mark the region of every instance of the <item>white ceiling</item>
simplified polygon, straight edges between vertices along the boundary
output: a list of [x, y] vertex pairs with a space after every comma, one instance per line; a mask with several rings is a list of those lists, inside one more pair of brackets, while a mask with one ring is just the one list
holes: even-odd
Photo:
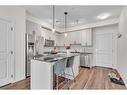
[[[84, 6], [86, 5], [82, 6], [73, 5], [69, 6], [55, 6], [55, 25], [61, 28], [65, 27], [64, 26], [64, 13], [65, 11], [68, 12], [67, 19], [67, 27], [72, 27], [74, 26], [86, 24], [94, 22], [101, 20], [102, 19], [97, 19], [97, 16], [102, 15], [106, 13], [110, 14], [110, 15], [107, 19], [115, 18], [119, 17], [121, 11], [123, 7], [121, 6]], [[44, 6], [23, 6], [27, 11], [29, 14], [40, 19], [45, 22], [50, 23], [48, 24], [52, 24], [52, 6], [46, 6], [42, 5]]]

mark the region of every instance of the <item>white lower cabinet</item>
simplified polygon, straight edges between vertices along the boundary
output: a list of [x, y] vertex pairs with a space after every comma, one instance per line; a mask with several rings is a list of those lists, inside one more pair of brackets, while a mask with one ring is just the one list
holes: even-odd
[[[56, 62], [48, 62], [42, 61], [35, 59], [37, 60], [32, 59], [31, 62], [31, 78], [30, 82], [31, 82], [30, 88], [33, 90], [38, 90], [36, 89], [40, 90], [38, 89], [42, 90], [41, 89], [43, 90], [48, 89], [46, 90], [50, 89], [53, 89], [53, 82], [57, 80], [53, 80], [53, 73], [54, 75], [53, 71], [53, 67], [55, 63]], [[80, 60], [80, 56], [79, 55], [75, 55], [74, 61], [73, 65], [74, 77], [75, 78], [79, 73]], [[73, 77], [71, 76], [67, 76], [70, 75], [72, 75], [73, 73], [71, 70], [72, 69], [66, 69], [65, 73], [67, 74], [69, 75], [67, 75], [62, 77], [70, 78], [68, 79], [73, 79]], [[68, 54], [67, 56], [69, 56]]]

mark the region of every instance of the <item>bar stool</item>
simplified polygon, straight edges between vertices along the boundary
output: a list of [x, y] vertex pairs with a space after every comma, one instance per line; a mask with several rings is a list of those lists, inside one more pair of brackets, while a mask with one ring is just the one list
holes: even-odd
[[67, 58], [62, 58], [64, 59], [59, 59], [54, 65], [54, 73], [57, 75], [57, 80], [56, 78], [57, 82], [57, 90], [58, 88], [58, 84], [59, 80], [58, 79], [59, 79], [59, 75], [63, 75], [64, 74], [65, 76], [65, 70], [67, 62]]
[[[72, 75], [66, 73], [66, 75], [72, 76], [74, 80], [75, 83], [74, 69], [73, 71], [74, 58], [76, 56], [72, 56], [68, 58], [66, 67], [67, 69], [71, 69]], [[67, 81], [67, 83], [68, 83], [68, 82]], [[68, 89], [69, 89], [69, 88], [68, 87]]]

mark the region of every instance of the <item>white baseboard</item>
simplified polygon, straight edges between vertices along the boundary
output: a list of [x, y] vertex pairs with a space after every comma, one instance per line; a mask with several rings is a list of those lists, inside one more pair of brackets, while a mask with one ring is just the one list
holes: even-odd
[[16, 79], [13, 81], [11, 82], [14, 83], [25, 79], [27, 77], [21, 77], [23, 78]]
[[127, 78], [124, 73], [122, 73], [118, 68], [117, 70], [119, 73], [121, 77], [125, 84], [125, 85], [127, 89]]

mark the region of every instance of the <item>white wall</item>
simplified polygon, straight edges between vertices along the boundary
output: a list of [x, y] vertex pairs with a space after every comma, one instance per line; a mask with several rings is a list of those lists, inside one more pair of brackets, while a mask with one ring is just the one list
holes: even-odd
[[[53, 32], [42, 28], [41, 29], [41, 24], [36, 22], [32, 20], [33, 21], [27, 20], [26, 21], [26, 25], [27, 33], [32, 34], [32, 31], [35, 31], [36, 36], [41, 36], [45, 39], [48, 39], [55, 40], [55, 44], [59, 43], [60, 42], [59, 35], [60, 34], [55, 33], [51, 33]], [[43, 48], [45, 49], [47, 48]], [[44, 51], [45, 51], [46, 50], [44, 50]]]
[[118, 70], [120, 73], [126, 85], [127, 88], [127, 7], [124, 7], [124, 8], [121, 13], [120, 17], [119, 26], [119, 31], [122, 35], [122, 37], [118, 39], [118, 65], [117, 66]]
[[23, 79], [25, 76], [25, 10], [21, 8], [15, 7], [0, 7], [0, 18], [10, 21], [14, 22], [15, 34], [15, 47], [14, 45], [15, 51], [14, 51], [15, 53], [15, 80], [13, 81], [17, 81]]

